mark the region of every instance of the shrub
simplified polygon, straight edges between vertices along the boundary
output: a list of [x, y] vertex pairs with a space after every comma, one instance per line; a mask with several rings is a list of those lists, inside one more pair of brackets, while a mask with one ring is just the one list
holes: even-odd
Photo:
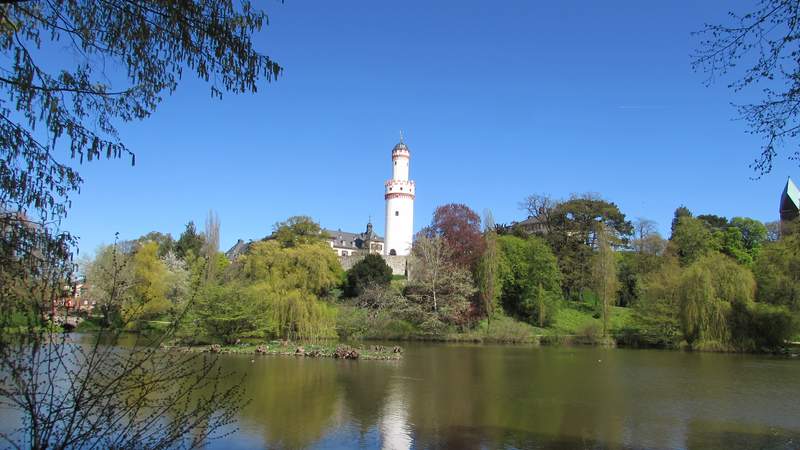
[[345, 285], [344, 292], [347, 297], [355, 297], [361, 294], [366, 287], [373, 285], [388, 287], [392, 279], [392, 270], [380, 255], [374, 254], [368, 254], [365, 258], [358, 262], [348, 271]]

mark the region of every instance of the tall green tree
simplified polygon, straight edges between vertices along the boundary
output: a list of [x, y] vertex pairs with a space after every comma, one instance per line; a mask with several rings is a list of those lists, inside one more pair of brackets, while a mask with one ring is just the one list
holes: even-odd
[[273, 237], [284, 247], [290, 247], [318, 242], [324, 239], [325, 237], [318, 223], [308, 216], [293, 216], [286, 220], [275, 224], [274, 227]]
[[758, 287], [758, 298], [760, 302], [786, 307], [795, 312], [800, 312], [800, 236], [796, 232], [777, 241], [765, 244], [761, 249], [755, 262], [753, 268]]
[[558, 205], [552, 213], [553, 226], [546, 237], [558, 258], [559, 264], [564, 277], [563, 288], [566, 296], [573, 299], [581, 297], [584, 290], [592, 288], [592, 259], [597, 246], [597, 227], [599, 223], [606, 226], [609, 234], [609, 245], [616, 247], [627, 246], [633, 233], [633, 226], [615, 204], [602, 199], [594, 195], [576, 196]]
[[603, 335], [607, 336], [611, 311], [610, 307], [616, 303], [618, 286], [616, 255], [615, 254], [610, 240], [611, 234], [605, 225], [601, 223], [597, 225], [597, 250], [594, 256], [592, 271], [594, 280], [594, 288], [600, 300], [603, 325]]
[[498, 237], [500, 259], [501, 303], [506, 312], [531, 323], [542, 326], [551, 322], [561, 299], [561, 275], [556, 257], [543, 239], [533, 236], [526, 239], [507, 235]]
[[490, 211], [486, 211], [484, 219], [484, 229], [483, 233], [484, 247], [484, 251], [478, 264], [477, 273], [477, 282], [483, 313], [490, 322], [496, 311], [496, 305], [500, 295], [499, 278], [500, 252], [498, 242], [498, 237], [494, 221]]
[[186, 224], [185, 228], [175, 245], [175, 250], [178, 257], [185, 260], [192, 257], [200, 257], [204, 254], [202, 252], [205, 242], [203, 234], [198, 232], [193, 221], [191, 221]]
[[392, 270], [381, 256], [376, 254], [369, 254], [359, 261], [348, 271], [345, 286], [344, 293], [349, 297], [358, 297], [368, 286], [388, 287], [392, 279]]
[[688, 265], [707, 254], [714, 249], [714, 244], [711, 233], [704, 221], [688, 216], [683, 216], [678, 219], [670, 242], [673, 250], [683, 265]]

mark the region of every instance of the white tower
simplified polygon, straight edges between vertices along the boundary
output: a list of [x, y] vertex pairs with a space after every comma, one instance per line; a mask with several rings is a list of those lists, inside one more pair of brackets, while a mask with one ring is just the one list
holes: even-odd
[[384, 254], [389, 255], [408, 255], [411, 250], [413, 235], [413, 207], [415, 195], [415, 183], [409, 179], [409, 171], [410, 153], [408, 148], [404, 143], [401, 136], [400, 142], [392, 149], [392, 178], [385, 183], [386, 217], [386, 224]]

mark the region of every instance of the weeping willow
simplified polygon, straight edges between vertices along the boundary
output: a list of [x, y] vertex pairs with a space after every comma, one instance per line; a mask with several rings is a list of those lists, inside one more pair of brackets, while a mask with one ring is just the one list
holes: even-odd
[[335, 325], [336, 321], [336, 310], [333, 306], [321, 301], [314, 295], [306, 291], [298, 290], [292, 290], [284, 293], [272, 295], [267, 304], [267, 312], [271, 330], [276, 336], [291, 340], [299, 339], [303, 340], [319, 338], [331, 338], [336, 337]]
[[247, 287], [250, 297], [255, 299], [259, 305], [259, 313], [266, 321], [266, 334], [285, 339], [310, 339], [335, 337], [336, 308], [322, 299], [341, 279], [341, 268], [335, 256], [325, 243], [302, 244], [291, 247], [281, 246], [277, 241], [268, 241], [255, 244], [248, 254], [239, 259], [236, 276]]
[[753, 302], [755, 291], [755, 283], [752, 273], [722, 254], [711, 254], [700, 259], [687, 268], [680, 277], [677, 291], [680, 311], [680, 321], [683, 334], [688, 344], [694, 347], [716, 348], [721, 349], [728, 347], [733, 340], [728, 324], [728, 317], [733, 304], [747, 305]]

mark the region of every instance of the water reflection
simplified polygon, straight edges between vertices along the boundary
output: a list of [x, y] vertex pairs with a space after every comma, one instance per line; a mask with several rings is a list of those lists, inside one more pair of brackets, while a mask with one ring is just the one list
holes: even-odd
[[247, 372], [246, 385], [253, 402], [241, 412], [240, 432], [211, 447], [318, 448], [444, 448], [651, 449], [698, 448], [706, 449], [797, 448], [800, 437], [800, 365], [797, 361], [752, 356], [583, 348], [544, 348], [408, 344], [403, 361], [346, 361], [269, 357], [255, 359], [226, 356], [226, 365]]

